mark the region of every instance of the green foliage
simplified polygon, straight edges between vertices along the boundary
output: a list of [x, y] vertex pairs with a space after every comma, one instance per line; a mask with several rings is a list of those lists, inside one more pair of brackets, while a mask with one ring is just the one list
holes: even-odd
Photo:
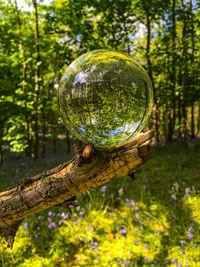
[[[200, 129], [200, 106], [199, 67], [200, 36], [199, 27], [200, 16], [199, 9], [199, 3], [191, 0], [186, 2], [182, 1], [133, 1], [127, 0], [107, 1], [103, 0], [97, 1], [86, 0], [82, 1], [54, 0], [48, 6], [38, 1], [38, 14], [40, 59], [36, 61], [34, 16], [32, 10], [24, 11], [9, 1], [0, 1], [0, 41], [1, 45], [0, 58], [0, 80], [1, 84], [0, 105], [0, 125], [3, 130], [4, 140], [0, 142], [0, 148], [8, 147], [17, 151], [26, 150], [26, 156], [31, 155], [34, 146], [38, 146], [33, 137], [36, 130], [34, 123], [36, 105], [38, 114], [38, 133], [44, 136], [44, 141], [47, 134], [54, 136], [55, 130], [60, 124], [60, 120], [57, 107], [56, 91], [64, 69], [75, 59], [85, 52], [97, 49], [113, 49], [124, 51], [138, 59], [148, 72], [154, 88], [156, 112], [150, 125], [156, 129], [156, 137], [161, 139], [184, 138], [197, 135]], [[39, 81], [40, 87], [39, 98], [35, 96], [35, 66], [39, 66]], [[59, 127], [58, 132], [64, 132], [64, 127]], [[18, 138], [18, 134], [24, 133], [23, 138]], [[15, 135], [12, 130], [15, 124]], [[33, 2], [29, 1], [30, 8]]]
[[[153, 157], [143, 169], [135, 174], [136, 180], [132, 181], [130, 177], [124, 177], [113, 181], [108, 184], [79, 196], [75, 207], [72, 207], [72, 213], [62, 208], [55, 207], [29, 217], [23, 222], [16, 237], [13, 250], [7, 248], [4, 240], [0, 238], [0, 265], [5, 266], [53, 266], [92, 266], [96, 265], [105, 266], [175, 266], [179, 264], [186, 266], [197, 266], [200, 254], [199, 233], [200, 213], [199, 204], [200, 184], [199, 186], [200, 142], [153, 146]], [[24, 171], [29, 171], [33, 174], [48, 167], [49, 159], [35, 163], [26, 163], [20, 160], [15, 164], [7, 166], [1, 170], [1, 177], [20, 177], [25, 175]], [[57, 160], [53, 160], [52, 165], [58, 164]], [[1, 187], [5, 185], [1, 179]], [[17, 172], [13, 171], [18, 167]]]

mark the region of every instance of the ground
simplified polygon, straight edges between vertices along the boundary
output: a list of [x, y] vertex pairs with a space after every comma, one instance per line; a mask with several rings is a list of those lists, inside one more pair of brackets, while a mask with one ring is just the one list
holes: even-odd
[[[200, 209], [199, 205], [200, 197], [200, 141], [186, 143], [174, 143], [153, 146], [153, 156], [143, 169], [135, 174], [135, 181], [128, 176], [120, 178], [94, 190], [85, 193], [78, 197], [76, 206], [71, 208], [72, 213], [62, 208], [55, 207], [29, 217], [23, 222], [16, 237], [13, 250], [6, 247], [5, 240], [0, 239], [0, 266], [87, 266], [200, 266]], [[6, 186], [15, 184], [20, 179], [26, 176], [30, 176], [55, 166], [69, 159], [73, 154], [67, 155], [64, 144], [60, 144], [57, 154], [36, 162], [29, 162], [22, 159], [14, 159], [10, 157], [8, 162], [0, 169], [0, 186], [2, 191]]]

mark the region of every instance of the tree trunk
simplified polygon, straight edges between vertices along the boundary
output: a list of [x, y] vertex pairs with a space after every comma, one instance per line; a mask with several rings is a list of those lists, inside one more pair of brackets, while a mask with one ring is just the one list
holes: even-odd
[[40, 55], [39, 36], [38, 18], [37, 7], [37, 2], [36, 0], [32, 0], [34, 8], [34, 13], [35, 33], [35, 46], [36, 54], [35, 73], [35, 81], [34, 104], [33, 119], [34, 123], [33, 132], [33, 153], [32, 157], [35, 159], [37, 159], [38, 155], [38, 147], [39, 143], [38, 130], [38, 104], [40, 88]]
[[45, 113], [45, 101], [43, 102], [42, 113], [42, 155], [40, 155], [44, 158], [46, 154], [46, 128]]
[[199, 101], [198, 108], [198, 113], [197, 117], [198, 115], [197, 120], [197, 134], [199, 134], [200, 132], [200, 103]]
[[56, 154], [57, 150], [57, 144], [56, 139], [57, 141], [57, 135], [55, 127], [53, 129], [53, 153]]
[[24, 103], [23, 105], [25, 109], [24, 115], [25, 119], [25, 135], [26, 141], [28, 145], [25, 151], [26, 157], [29, 158], [30, 156], [30, 129], [28, 116], [27, 109], [27, 74], [26, 76], [27, 70], [27, 62], [26, 64], [27, 59], [24, 48], [23, 38], [22, 34], [21, 25], [21, 21], [19, 12], [17, 4], [17, 1], [15, 0], [15, 5], [17, 21], [18, 26], [19, 40], [19, 46], [20, 50], [22, 50], [23, 61], [22, 70], [22, 89], [24, 96]]
[[181, 139], [181, 131], [182, 127], [181, 126], [182, 122], [181, 111], [181, 99], [180, 92], [179, 90], [178, 99], [178, 122], [179, 126], [178, 131], [178, 138]]
[[146, 51], [146, 55], [148, 70], [148, 74], [150, 78], [152, 84], [154, 96], [154, 106], [152, 112], [153, 124], [153, 128], [155, 132], [155, 136], [157, 143], [159, 140], [158, 124], [157, 111], [157, 98], [156, 94], [154, 81], [153, 77], [152, 64], [150, 56], [151, 35], [151, 21], [152, 17], [150, 12], [151, 8], [151, 1], [147, 2], [146, 2], [143, 0], [142, 3], [143, 3], [143, 7], [145, 11], [146, 15], [146, 22], [147, 34]]
[[139, 169], [151, 158], [150, 143], [153, 136], [153, 131], [149, 131], [144, 133], [141, 133], [128, 142], [118, 147], [106, 150], [95, 150], [92, 144], [85, 145], [72, 160], [61, 165], [51, 170], [42, 173], [31, 178], [26, 178], [18, 185], [8, 189], [0, 193], [0, 234], [6, 237], [9, 246], [12, 247], [13, 241], [20, 224], [25, 217], [56, 205], [64, 205], [72, 198], [84, 192], [122, 176], [133, 173]]
[[169, 113], [169, 124], [168, 137], [168, 141], [171, 141], [173, 137], [175, 124], [176, 120], [176, 99], [175, 95], [176, 85], [176, 0], [173, 0], [172, 3], [172, 61], [171, 80], [171, 86], [172, 100], [172, 104], [171, 109]]
[[66, 136], [67, 149], [67, 153], [70, 153], [71, 152], [70, 141], [69, 136], [69, 132], [67, 129]]
[[194, 138], [195, 136], [195, 131], [194, 116], [194, 104], [192, 101], [191, 108], [191, 138]]
[[182, 106], [183, 120], [183, 138], [185, 139], [188, 134], [187, 125], [187, 111], [185, 106], [185, 102], [183, 102]]
[[[192, 0], [190, 0], [190, 7], [191, 23], [191, 29], [192, 45], [191, 62], [191, 66], [192, 66], [191, 71], [192, 79], [190, 80], [194, 81], [195, 80], [194, 69], [193, 67], [194, 63], [194, 56], [195, 48], [194, 33], [194, 29], [193, 12], [193, 7]], [[195, 132], [194, 115], [194, 97], [192, 93], [191, 113], [191, 137], [194, 138], [195, 136]], [[192, 92], [194, 92], [194, 87], [192, 82], [191, 87]]]
[[163, 107], [162, 114], [163, 131], [164, 139], [166, 139], [167, 133], [167, 117], [166, 119], [167, 109], [165, 104]]
[[3, 137], [3, 124], [0, 124], [0, 165], [4, 164], [3, 163], [3, 139], [2, 141]]

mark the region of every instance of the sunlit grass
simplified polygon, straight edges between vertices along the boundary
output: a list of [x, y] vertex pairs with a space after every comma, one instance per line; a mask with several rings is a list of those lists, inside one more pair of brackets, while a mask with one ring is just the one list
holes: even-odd
[[[7, 248], [4, 240], [0, 238], [0, 262], [2, 266], [111, 266], [199, 266], [200, 258], [200, 209], [199, 205], [200, 199], [200, 146], [198, 142], [189, 144], [173, 144], [154, 147], [153, 158], [142, 170], [135, 174], [136, 178], [133, 182], [130, 177], [124, 177], [111, 182], [103, 187], [92, 190], [78, 197], [77, 206], [72, 208], [72, 213], [62, 208], [52, 208], [29, 217], [21, 226], [16, 238], [13, 250]], [[15, 177], [20, 173], [25, 173], [25, 169], [18, 166], [19, 171], [14, 173], [16, 167], [13, 163], [9, 168], [8, 172], [13, 171]], [[50, 167], [44, 161], [37, 164], [33, 171]], [[1, 171], [1, 176], [7, 177], [6, 168]], [[4, 179], [2, 187], [7, 183]], [[52, 165], [58, 163], [52, 160]]]

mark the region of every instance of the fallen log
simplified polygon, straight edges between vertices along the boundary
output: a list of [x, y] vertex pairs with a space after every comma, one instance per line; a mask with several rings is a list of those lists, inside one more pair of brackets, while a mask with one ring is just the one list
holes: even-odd
[[8, 242], [8, 246], [12, 247], [16, 233], [23, 219], [28, 216], [36, 213], [40, 211], [56, 205], [63, 205], [63, 206], [76, 196], [84, 192], [108, 182], [119, 177], [129, 174], [130, 175], [142, 167], [151, 157], [150, 145], [153, 135], [153, 131], [149, 131], [144, 133], [141, 133], [126, 143], [117, 147], [105, 150], [96, 150], [92, 144], [88, 144], [81, 148], [73, 159], [54, 168], [32, 177], [25, 178], [21, 183], [0, 193], [0, 235], [5, 237]]

